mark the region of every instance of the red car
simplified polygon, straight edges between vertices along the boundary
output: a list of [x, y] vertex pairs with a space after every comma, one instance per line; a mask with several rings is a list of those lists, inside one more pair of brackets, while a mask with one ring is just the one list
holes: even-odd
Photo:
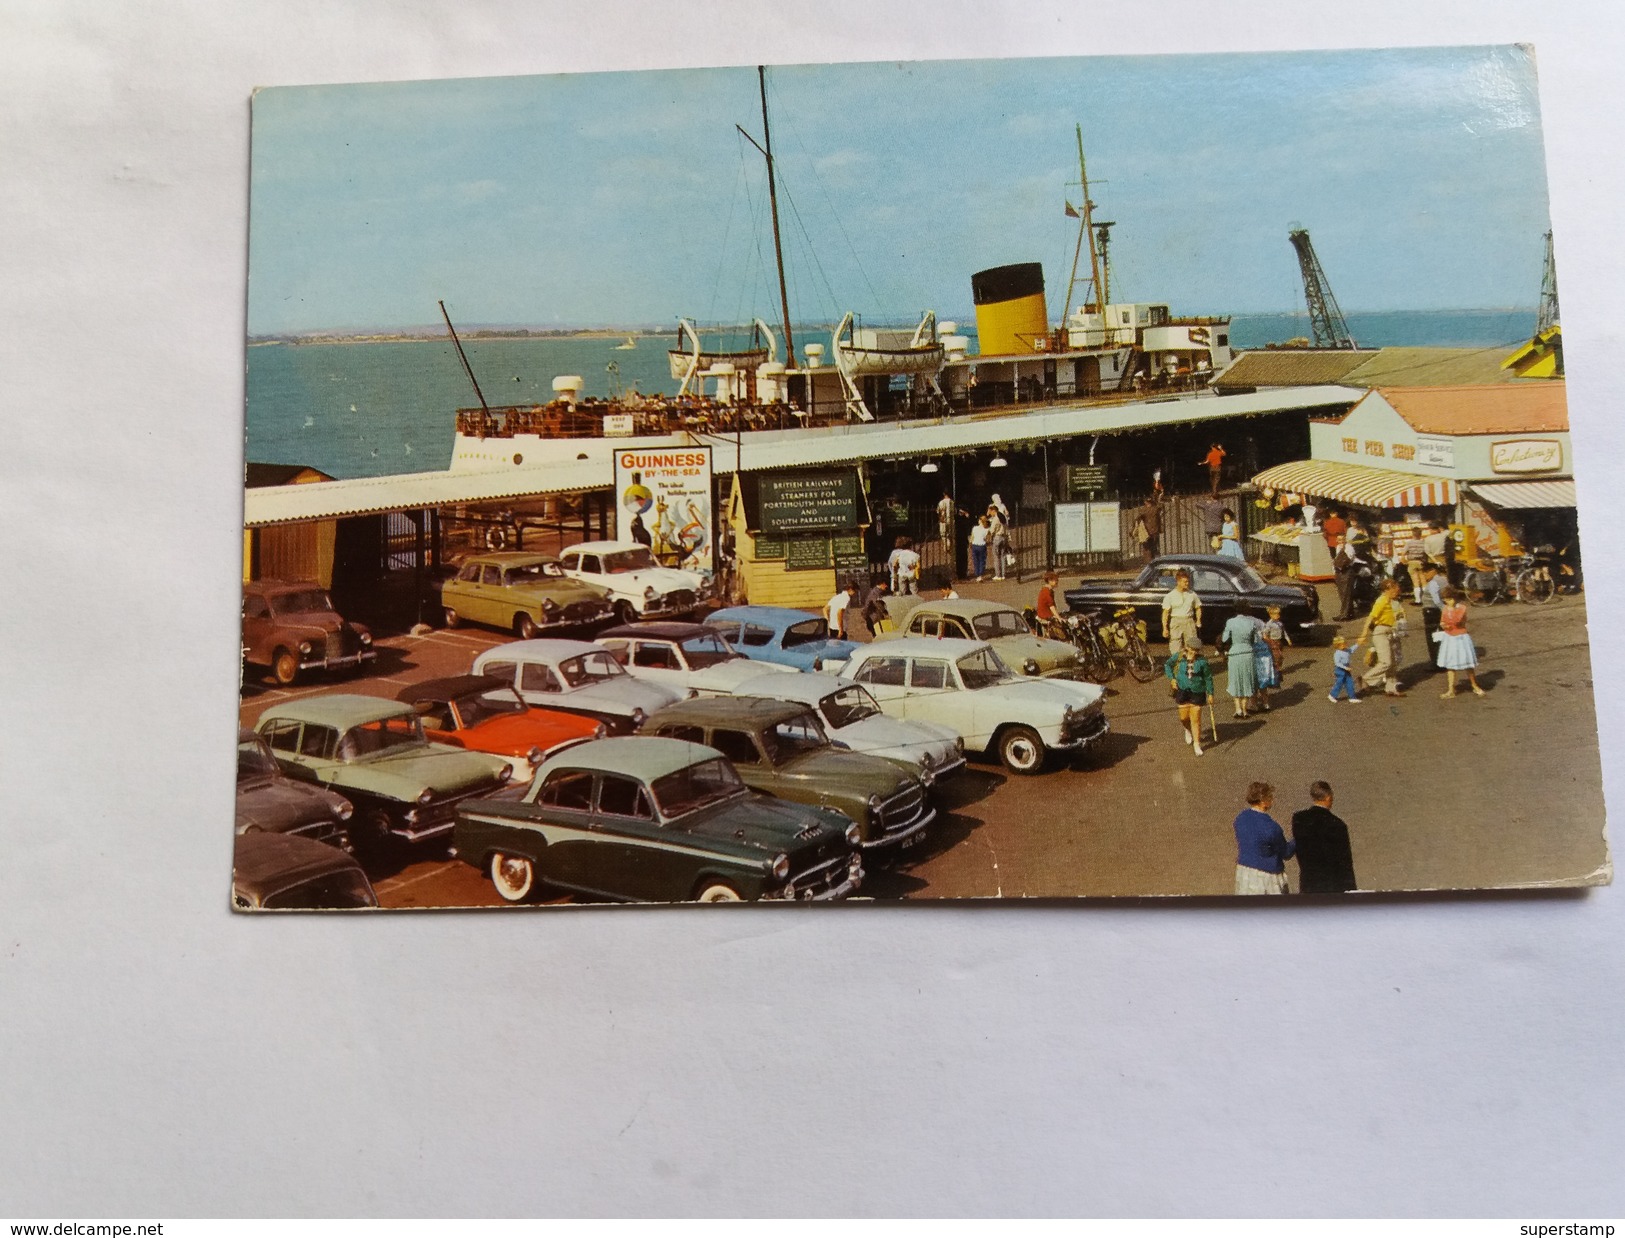
[[528, 782], [544, 758], [576, 743], [605, 736], [607, 730], [602, 722], [575, 714], [526, 706], [511, 684], [490, 676], [464, 675], [426, 681], [401, 690], [398, 699], [414, 706], [420, 716], [425, 736], [433, 742], [511, 758], [514, 783]]

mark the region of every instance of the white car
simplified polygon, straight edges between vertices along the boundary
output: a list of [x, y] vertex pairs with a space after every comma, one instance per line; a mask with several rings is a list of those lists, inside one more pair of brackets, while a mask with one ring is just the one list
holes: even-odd
[[736, 695], [758, 696], [805, 704], [815, 710], [830, 738], [850, 750], [890, 761], [916, 774], [931, 788], [965, 766], [964, 743], [959, 734], [946, 726], [923, 720], [906, 720], [887, 716], [865, 686], [830, 675], [808, 672], [791, 676], [763, 675], [740, 684]]
[[1110, 730], [1103, 710], [1104, 688], [1089, 683], [1018, 676], [1010, 671], [987, 642], [960, 639], [907, 637], [861, 646], [841, 670], [841, 676], [867, 688], [887, 715], [911, 721], [926, 721], [949, 727], [962, 737], [966, 749], [997, 756], [1013, 773], [1038, 773], [1051, 752], [1074, 753], [1101, 739]]
[[634, 541], [598, 541], [577, 544], [564, 549], [558, 557], [566, 576], [597, 586], [608, 593], [618, 621], [625, 624], [641, 618], [667, 618], [693, 614], [697, 604], [711, 597], [712, 585], [702, 574], [660, 566], [647, 546]]
[[474, 660], [472, 674], [490, 676], [512, 685], [526, 705], [580, 714], [604, 722], [611, 734], [626, 734], [636, 729], [650, 713], [687, 696], [683, 691], [633, 678], [606, 649], [588, 642], [560, 639], [537, 639], [500, 644], [483, 652]]
[[795, 668], [754, 661], [735, 651], [719, 634], [700, 624], [677, 622], [651, 622], [614, 627], [601, 632], [593, 642], [607, 649], [632, 677], [674, 688], [686, 695], [733, 695], [741, 683], [763, 677], [763, 672], [796, 675]]

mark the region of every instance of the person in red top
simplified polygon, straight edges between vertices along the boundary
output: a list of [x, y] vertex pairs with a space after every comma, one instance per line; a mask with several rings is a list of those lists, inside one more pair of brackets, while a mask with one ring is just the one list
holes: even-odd
[[1322, 523], [1322, 531], [1329, 550], [1335, 554], [1348, 527], [1347, 521], [1343, 518], [1341, 512], [1334, 509]]
[[1214, 442], [1202, 462], [1208, 467], [1210, 478], [1210, 494], [1217, 497], [1220, 487], [1222, 463], [1226, 453], [1219, 443]]
[[1053, 571], [1046, 571], [1043, 577], [1043, 583], [1039, 591], [1035, 608], [1036, 616], [1040, 622], [1046, 623], [1057, 617], [1055, 602], [1055, 590], [1058, 584], [1058, 574]]

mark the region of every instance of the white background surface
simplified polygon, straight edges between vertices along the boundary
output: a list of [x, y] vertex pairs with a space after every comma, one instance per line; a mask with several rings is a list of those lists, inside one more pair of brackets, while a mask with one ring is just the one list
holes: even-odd
[[[1618, 891], [1311, 907], [1221, 905], [853, 907], [809, 914], [659, 910], [272, 920], [227, 914], [240, 499], [248, 92], [259, 84], [783, 61], [1535, 41], [1538, 49], [1593, 619], [1617, 640], [1620, 308], [1620, 36], [1609, 4], [1052, 3], [765, 6], [464, 3], [0, 3], [0, 487], [6, 590], [0, 642], [0, 1216], [644, 1213], [1593, 1214], [1622, 1213], [1622, 901]], [[1596, 647], [1608, 799], [1623, 802], [1618, 648]], [[1425, 831], [1432, 804], [1414, 773], [1396, 777], [1396, 809]], [[1433, 761], [1460, 759], [1441, 735]]]

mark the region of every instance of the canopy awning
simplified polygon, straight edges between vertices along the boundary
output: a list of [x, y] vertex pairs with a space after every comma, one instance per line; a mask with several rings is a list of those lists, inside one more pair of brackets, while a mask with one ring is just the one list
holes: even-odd
[[1448, 479], [1431, 479], [1412, 474], [1334, 461], [1306, 460], [1279, 465], [1255, 476], [1251, 481], [1257, 486], [1341, 502], [1360, 507], [1389, 509], [1445, 506], [1455, 504], [1459, 495], [1456, 483]]
[[1468, 488], [1473, 496], [1503, 509], [1528, 509], [1577, 507], [1576, 484], [1570, 479], [1515, 482], [1469, 483]]

